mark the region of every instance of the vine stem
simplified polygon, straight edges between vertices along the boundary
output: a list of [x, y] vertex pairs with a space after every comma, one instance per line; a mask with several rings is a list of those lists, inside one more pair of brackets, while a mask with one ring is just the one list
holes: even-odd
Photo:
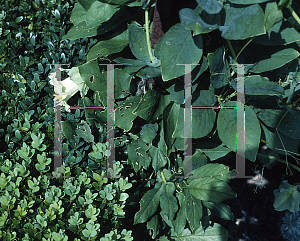
[[234, 60], [234, 63], [237, 63], [237, 57], [234, 50], [232, 45], [230, 41], [231, 40], [226, 39], [226, 41], [228, 45], [229, 48]]
[[153, 58], [151, 49], [150, 38], [149, 29], [148, 20], [149, 22], [148, 10], [145, 10], [145, 22], [146, 34], [147, 44], [149, 55], [151, 59], [151, 62], [153, 62]]
[[162, 171], [161, 172], [161, 173], [163, 180], [164, 183], [167, 184], [166, 180]]
[[300, 26], [300, 19], [291, 6], [289, 6], [287, 7], [289, 11], [290, 11], [292, 15]]
[[[295, 165], [294, 165], [290, 163], [288, 165], [295, 169], [299, 172], [300, 172], [300, 168]], [[286, 164], [286, 162], [280, 159], [274, 157], [271, 159], [273, 159], [280, 162], [284, 164]], [[261, 153], [257, 153], [258, 155], [266, 157], [269, 157], [269, 155], [266, 155]]]

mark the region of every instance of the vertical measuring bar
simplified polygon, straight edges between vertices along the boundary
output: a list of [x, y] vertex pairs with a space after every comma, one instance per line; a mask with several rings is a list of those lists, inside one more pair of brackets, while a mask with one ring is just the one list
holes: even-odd
[[[115, 160], [115, 155], [114, 134], [115, 136], [114, 127], [115, 118], [114, 109], [115, 96], [114, 91], [114, 65], [121, 65], [119, 64], [98, 64], [101, 65], [106, 65], [107, 67], [107, 131], [108, 151], [111, 153], [107, 153], [107, 162], [108, 160], [107, 167], [107, 174], [106, 178], [117, 178], [112, 174], [114, 173], [113, 168], [113, 164]], [[122, 179], [122, 176], [118, 177]]]
[[54, 102], [55, 108], [54, 113], [55, 111], [54, 132], [54, 172], [58, 172], [58, 176], [48, 176], [49, 178], [53, 177], [58, 178], [69, 178], [71, 177], [62, 176], [61, 174], [60, 168], [62, 165], [62, 144], [61, 140], [62, 136], [61, 113], [61, 102], [60, 102], [62, 98], [62, 90], [60, 82], [61, 80], [61, 65], [68, 65], [66, 64], [54, 64], [55, 66], [55, 77], [57, 81], [54, 81], [54, 92], [55, 98]]
[[253, 176], [245, 176], [245, 113], [244, 106], [245, 102], [244, 85], [244, 64], [237, 64], [237, 130], [237, 138], [236, 167], [236, 176], [232, 178], [253, 178]]
[[[189, 174], [189, 177], [198, 178], [193, 176], [191, 172], [192, 172], [192, 109], [191, 104], [192, 96], [191, 91], [192, 93], [191, 72], [191, 68], [192, 64], [176, 64], [179, 65], [184, 65], [185, 67], [184, 85], [185, 93], [185, 99], [184, 120], [184, 136], [185, 142], [184, 146], [185, 150], [184, 161], [184, 176], [174, 176], [177, 178], [184, 178], [188, 176]], [[196, 65], [198, 64], [194, 64], [192, 65]]]

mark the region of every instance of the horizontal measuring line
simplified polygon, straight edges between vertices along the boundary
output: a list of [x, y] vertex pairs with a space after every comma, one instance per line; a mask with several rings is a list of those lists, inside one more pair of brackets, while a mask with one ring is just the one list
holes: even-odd
[[[230, 107], [216, 106], [191, 106], [191, 108], [208, 108], [217, 109], [232, 108], [237, 109], [237, 107], [229, 106]], [[92, 106], [80, 107], [72, 106], [68, 108], [71, 109], [106, 109], [105, 107], [97, 106]], [[66, 107], [61, 107], [64, 108]]]
[[231, 107], [233, 106], [228, 107], [218, 106], [192, 106], [192, 108], [209, 108], [218, 109], [222, 108], [220, 109], [227, 108], [232, 108], [237, 109], [237, 107]]
[[92, 106], [80, 107], [72, 106], [68, 108], [71, 109], [107, 109], [104, 107], [96, 106]]

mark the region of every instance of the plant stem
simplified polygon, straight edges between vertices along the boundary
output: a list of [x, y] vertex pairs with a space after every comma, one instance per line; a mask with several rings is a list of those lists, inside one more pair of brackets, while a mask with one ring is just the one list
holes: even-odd
[[254, 37], [248, 41], [240, 51], [236, 57], [236, 61], [237, 59], [242, 52], [247, 46], [247, 45], [251, 43], [251, 42], [254, 38]]
[[[292, 167], [298, 171], [299, 172], [300, 172], [300, 168], [295, 165], [294, 165], [290, 163], [288, 165]], [[271, 158], [282, 163], [286, 164], [286, 162], [280, 159], [273, 157]], [[269, 155], [261, 154], [262, 153], [257, 153], [258, 155], [266, 157], [269, 157]]]
[[153, 58], [151, 49], [150, 38], [149, 30], [148, 19], [148, 10], [145, 10], [145, 22], [146, 34], [147, 44], [149, 55], [151, 59], [151, 62], [153, 62]]
[[291, 8], [293, 7], [289, 6], [287, 7], [289, 11], [290, 11], [292, 15], [300, 26], [300, 19], [293, 9]]
[[164, 183], [167, 184], [166, 180], [162, 171], [161, 170], [161, 175]]
[[237, 63], [237, 57], [234, 50], [232, 45], [230, 41], [231, 40], [226, 39], [226, 41], [228, 45], [229, 48], [234, 60], [234, 63]]

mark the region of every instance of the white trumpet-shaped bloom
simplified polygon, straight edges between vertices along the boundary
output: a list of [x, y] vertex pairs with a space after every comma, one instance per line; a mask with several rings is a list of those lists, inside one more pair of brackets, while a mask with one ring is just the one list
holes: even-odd
[[60, 69], [63, 71], [67, 71], [70, 77], [67, 78], [61, 81], [58, 81], [56, 77], [56, 73], [54, 72], [49, 75], [50, 80], [50, 84], [54, 86], [55, 98], [55, 103], [65, 107], [68, 112], [70, 112], [70, 107], [67, 103], [67, 101], [79, 91], [80, 91], [81, 97], [82, 97], [87, 94], [88, 89], [87, 85], [86, 85], [81, 77], [77, 67], [74, 67], [70, 69]]

